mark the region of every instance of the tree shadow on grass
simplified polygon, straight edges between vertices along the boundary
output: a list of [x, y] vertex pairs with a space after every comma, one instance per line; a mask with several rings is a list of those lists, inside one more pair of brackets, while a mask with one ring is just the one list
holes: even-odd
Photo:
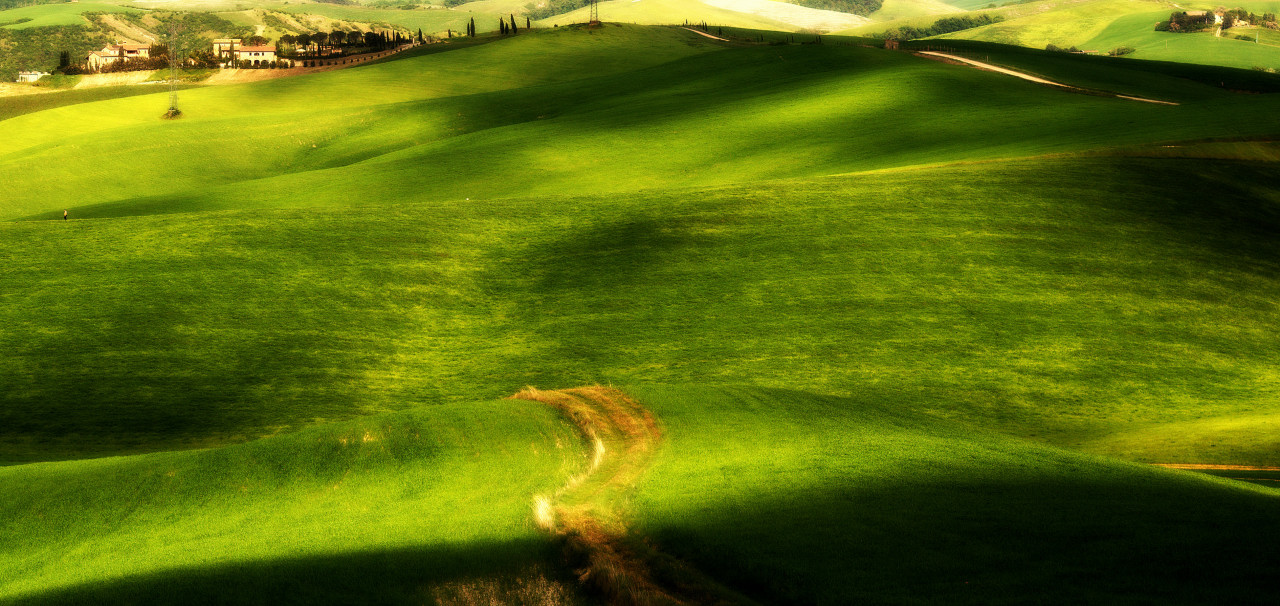
[[501, 603], [584, 604], [573, 580], [558, 568], [559, 551], [549, 540], [522, 541], [419, 548], [227, 564], [204, 568], [171, 570], [76, 586], [21, 597], [16, 603], [39, 605], [48, 604], [364, 604]]

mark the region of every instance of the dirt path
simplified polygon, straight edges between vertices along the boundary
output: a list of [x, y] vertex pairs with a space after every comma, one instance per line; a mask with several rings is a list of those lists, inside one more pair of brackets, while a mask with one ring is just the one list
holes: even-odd
[[[951, 61], [965, 64], [982, 69], [1012, 76], [1029, 81], [1058, 87], [1079, 92], [1098, 94], [1100, 91], [1094, 91], [1049, 80], [1028, 74], [951, 54], [934, 51], [919, 51], [917, 55], [940, 58]], [[1124, 99], [1148, 103], [1167, 105], [1179, 105], [1179, 103], [1111, 93], [1105, 94]]]
[[[575, 424], [593, 451], [587, 469], [551, 495], [537, 497], [533, 506], [535, 520], [539, 526], [564, 540], [568, 555], [582, 583], [605, 597], [609, 603], [635, 605], [668, 604], [706, 604], [723, 602], [726, 591], [693, 569], [657, 552], [651, 546], [628, 537], [624, 508], [627, 494], [651, 464], [662, 436], [656, 417], [624, 393], [609, 387], [595, 386], [563, 390], [545, 391], [529, 387], [509, 398], [540, 402], [559, 410]], [[659, 579], [681, 578], [681, 584], [661, 583]], [[665, 574], [654, 574], [659, 561]]]
[[729, 40], [719, 37], [710, 34], [705, 32], [687, 27], [683, 27], [681, 28], [695, 33], [702, 36], [716, 40], [728, 42]]

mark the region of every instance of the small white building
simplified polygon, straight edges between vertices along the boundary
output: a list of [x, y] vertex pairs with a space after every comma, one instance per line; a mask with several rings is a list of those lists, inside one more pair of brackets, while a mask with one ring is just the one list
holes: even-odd
[[42, 77], [50, 74], [49, 72], [27, 71], [23, 71], [18, 74], [16, 82], [23, 83], [32, 83], [37, 81]]

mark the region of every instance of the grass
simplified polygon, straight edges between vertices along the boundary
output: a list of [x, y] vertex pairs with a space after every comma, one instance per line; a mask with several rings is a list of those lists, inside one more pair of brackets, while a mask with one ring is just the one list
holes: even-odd
[[[0, 97], [0, 121], [17, 116], [65, 106], [138, 95], [153, 95], [155, 90], [142, 87], [126, 86], [104, 87], [61, 90], [51, 93]], [[190, 85], [182, 85], [179, 90], [186, 90]]]
[[[172, 78], [182, 82], [198, 82], [207, 79], [215, 73], [215, 70], [209, 69], [180, 69]], [[147, 80], [150, 82], [166, 82], [171, 79], [171, 69], [160, 69], [154, 71]]]
[[91, 2], [42, 4], [0, 11], [0, 23], [9, 23], [25, 18], [30, 21], [3, 26], [12, 29], [19, 29], [63, 25], [82, 25], [87, 23], [81, 15], [87, 12], [104, 12], [108, 13], [131, 12], [139, 12], [135, 9], [115, 4]]
[[566, 420], [535, 403], [483, 402], [534, 385], [627, 384], [657, 415], [667, 439], [650, 474], [623, 495], [636, 536], [695, 563], [731, 588], [768, 602], [1027, 602], [1046, 595], [1073, 604], [1123, 599], [1251, 602], [1268, 578], [1276, 491], [1132, 463], [1280, 464], [1276, 327], [1280, 325], [1280, 191], [1273, 94], [1237, 94], [1206, 83], [1271, 91], [1276, 77], [1247, 70], [1058, 55], [971, 42], [957, 44], [1071, 83], [1182, 102], [1168, 107], [1067, 92], [901, 53], [852, 46], [719, 44], [680, 29], [608, 26], [595, 30], [561, 27], [478, 44], [439, 45], [394, 61], [303, 77], [185, 91], [182, 120], [160, 121], [164, 94], [85, 101], [4, 118], [0, 181], [0, 472], [0, 596], [13, 601], [141, 603], [201, 594], [235, 602], [423, 602], [477, 591], [509, 603], [532, 585], [574, 603], [551, 544], [530, 523], [532, 497], [561, 485], [582, 463], [581, 441]]
[[[712, 26], [720, 26], [781, 31], [794, 31], [796, 27], [755, 15], [718, 8], [698, 2], [687, 2], [680, 0], [645, 0], [639, 3], [628, 0], [612, 0], [598, 3], [600, 19], [606, 22], [619, 23], [662, 25], [705, 22]], [[540, 21], [545, 26], [587, 23], [590, 10], [583, 8]]]
[[1104, 30], [1084, 44], [1106, 50], [1120, 46], [1130, 46], [1136, 49], [1131, 58], [1229, 66], [1247, 69], [1257, 66], [1280, 68], [1280, 47], [1266, 45], [1230, 38], [1237, 33], [1245, 33], [1246, 30], [1231, 29], [1222, 37], [1215, 37], [1212, 32], [1184, 34], [1154, 31], [1151, 26], [1157, 21], [1168, 19], [1168, 12], [1129, 15], [1119, 18]]
[[81, 81], [82, 76], [77, 75], [52, 74], [41, 77], [33, 86], [44, 87], [55, 89], [69, 89], [73, 88]]
[[586, 459], [577, 436], [549, 407], [527, 402], [508, 401], [437, 406], [318, 427], [228, 448], [0, 468], [0, 603], [190, 603], [194, 595], [199, 603], [305, 602], [345, 600], [403, 603], [456, 599], [455, 593], [492, 593], [502, 601], [517, 601], [530, 584], [573, 603], [574, 590], [563, 583], [554, 546], [532, 523], [533, 496], [562, 484]]
[[643, 386], [632, 390], [665, 421], [667, 444], [633, 496], [635, 531], [671, 553], [691, 560], [703, 570], [766, 603], [940, 603], [991, 604], [1112, 602], [1119, 596], [1138, 601], [1238, 604], [1264, 604], [1272, 598], [1270, 572], [1255, 564], [1272, 559], [1272, 546], [1279, 537], [1272, 521], [1280, 492], [1248, 488], [1186, 473], [1174, 473], [1037, 446], [960, 425], [942, 423], [866, 396], [841, 399], [770, 390]]

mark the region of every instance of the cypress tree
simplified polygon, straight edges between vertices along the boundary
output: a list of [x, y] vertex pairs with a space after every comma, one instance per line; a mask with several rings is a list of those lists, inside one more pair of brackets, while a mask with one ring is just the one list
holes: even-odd
[[513, 14], [510, 14], [510, 21], [511, 31], [513, 34], [518, 32], [518, 28]]

